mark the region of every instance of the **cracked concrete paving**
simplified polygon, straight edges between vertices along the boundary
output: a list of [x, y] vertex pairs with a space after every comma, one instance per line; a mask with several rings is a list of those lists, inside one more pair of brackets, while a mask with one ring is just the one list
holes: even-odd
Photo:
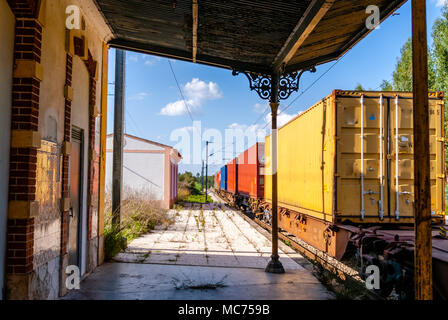
[[[114, 262], [106, 263], [95, 270], [81, 285], [81, 289], [69, 293], [65, 299], [245, 299], [330, 299], [334, 296], [324, 288], [308, 269], [306, 259], [285, 245], [280, 245], [279, 251], [280, 259], [286, 271], [283, 275], [266, 274], [264, 270], [270, 258], [271, 250], [271, 242], [268, 234], [256, 227], [254, 223], [240, 213], [222, 204], [187, 204], [184, 210], [171, 210], [175, 220], [171, 226], [159, 228], [131, 242], [126, 250], [113, 258]], [[192, 286], [202, 287], [214, 284], [223, 284], [223, 287], [217, 287], [212, 290], [193, 290], [188, 288]]]
[[[228, 208], [223, 209], [213, 204], [205, 204], [200, 207], [196, 205], [191, 205], [175, 214], [175, 222], [166, 229], [153, 232], [131, 242], [125, 252], [120, 253], [113, 259], [117, 262], [130, 262], [202, 266], [248, 268], [265, 268], [270, 258], [271, 252], [271, 241], [255, 229], [238, 212]], [[292, 252], [288, 254], [279, 249], [280, 258], [285, 270], [303, 270], [302, 266], [294, 261], [293, 256], [299, 255]]]

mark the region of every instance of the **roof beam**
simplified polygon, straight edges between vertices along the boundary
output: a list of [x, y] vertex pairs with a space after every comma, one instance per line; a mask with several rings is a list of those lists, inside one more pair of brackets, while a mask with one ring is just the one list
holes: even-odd
[[299, 48], [305, 41], [336, 0], [312, 0], [305, 12], [280, 50], [272, 64], [273, 70], [280, 70], [283, 65], [287, 65]]
[[[145, 43], [141, 43], [130, 40], [120, 39], [113, 39], [108, 42], [109, 45], [114, 48], [142, 53], [155, 55], [163, 57], [192, 62], [192, 58], [191, 51], [181, 50], [173, 48], [158, 46]], [[244, 72], [253, 72], [267, 75], [271, 74], [272, 70], [263, 65], [238, 61], [201, 54], [197, 54], [196, 63], [212, 66]]]
[[300, 63], [291, 64], [286, 66], [283, 73], [286, 74], [298, 71], [298, 70], [302, 70], [326, 63], [337, 59], [344, 53], [340, 51], [338, 51], [333, 53], [326, 55], [313, 59], [308, 60]]
[[193, 63], [196, 63], [197, 47], [197, 40], [198, 20], [198, 4], [197, 0], [192, 0], [193, 2], [192, 6], [193, 16], [193, 29], [192, 44], [193, 56], [192, 54]]

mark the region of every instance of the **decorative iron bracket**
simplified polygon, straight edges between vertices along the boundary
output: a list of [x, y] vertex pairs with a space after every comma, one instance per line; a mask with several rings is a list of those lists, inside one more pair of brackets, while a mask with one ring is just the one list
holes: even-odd
[[[293, 72], [286, 74], [281, 75], [279, 79], [278, 94], [278, 99], [283, 100], [287, 99], [293, 92], [297, 92], [299, 89], [299, 82], [302, 75], [305, 71], [316, 72], [315, 66], [307, 69], [304, 69], [299, 72]], [[261, 98], [267, 100], [271, 98], [272, 90], [272, 76], [261, 74], [254, 73], [250, 72], [243, 72], [249, 80], [251, 91], [256, 91]], [[240, 74], [241, 72], [234, 69], [232, 73], [235, 76]]]

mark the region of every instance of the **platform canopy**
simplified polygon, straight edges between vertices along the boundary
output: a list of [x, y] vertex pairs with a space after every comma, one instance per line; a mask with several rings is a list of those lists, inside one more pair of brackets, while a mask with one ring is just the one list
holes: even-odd
[[114, 37], [109, 43], [112, 47], [152, 54], [226, 68], [243, 72], [251, 72], [268, 75], [274, 72], [289, 73], [337, 59], [371, 31], [366, 26], [366, 19], [372, 14], [365, 11], [370, 5], [378, 6], [382, 22], [406, 1], [403, 0], [253, 0], [94, 0], [114, 33]]

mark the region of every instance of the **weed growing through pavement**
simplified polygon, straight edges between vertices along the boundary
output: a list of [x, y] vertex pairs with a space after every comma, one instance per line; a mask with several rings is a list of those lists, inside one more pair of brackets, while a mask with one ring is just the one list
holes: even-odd
[[229, 275], [226, 275], [217, 281], [213, 280], [214, 276], [212, 273], [212, 278], [209, 280], [201, 279], [195, 280], [197, 279], [190, 279], [186, 274], [182, 273], [184, 279], [180, 279], [172, 277], [172, 282], [176, 290], [186, 290], [190, 289], [195, 290], [213, 290], [226, 287], [225, 280]]
[[124, 191], [124, 199], [120, 208], [120, 226], [114, 226], [112, 223], [112, 201], [111, 192], [106, 192], [105, 211], [105, 225], [104, 229], [105, 245], [105, 253], [106, 259], [110, 259], [122, 250], [124, 250], [129, 242], [145, 233], [147, 233], [154, 229], [156, 226], [165, 224], [167, 229], [173, 222], [173, 218], [169, 216], [169, 211], [159, 207], [156, 201], [152, 200], [151, 196], [142, 191], [126, 188]]

